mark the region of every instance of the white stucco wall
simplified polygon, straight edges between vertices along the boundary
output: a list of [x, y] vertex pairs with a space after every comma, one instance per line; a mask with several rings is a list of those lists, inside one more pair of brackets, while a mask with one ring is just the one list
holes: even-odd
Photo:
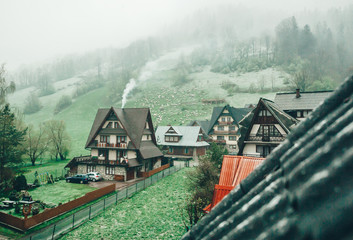
[[136, 152], [134, 151], [127, 151], [127, 155], [128, 159], [137, 158]]
[[91, 149], [91, 156], [98, 156], [98, 149]]
[[260, 154], [256, 152], [256, 144], [251, 144], [247, 143], [246, 145], [245, 143], [245, 146], [243, 150], [243, 153], [244, 155], [249, 154], [255, 155], [256, 154], [260, 155]]
[[279, 124], [275, 124], [275, 126], [279, 131], [282, 135], [286, 135], [287, 134], [284, 130]]
[[254, 124], [250, 132], [251, 135], [255, 135], [258, 131], [260, 127], [260, 124]]

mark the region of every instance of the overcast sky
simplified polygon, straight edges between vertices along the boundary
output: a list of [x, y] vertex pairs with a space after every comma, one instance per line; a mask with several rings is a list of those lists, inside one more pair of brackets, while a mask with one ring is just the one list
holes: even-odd
[[77, 53], [111, 46], [116, 47], [123, 46], [136, 39], [157, 33], [166, 26], [201, 8], [205, 8], [219, 4], [241, 4], [246, 6], [259, 8], [264, 10], [269, 9], [278, 9], [286, 11], [291, 14], [306, 9], [326, 9], [333, 6], [337, 7], [349, 4], [353, 0], [297, 0], [293, 1], [281, 0], [172, 0], [131, 0], [127, 1], [113, 0], [9, 0], [0, 0], [0, 63], [6, 62], [8, 68], [12, 69], [20, 65], [49, 59], [71, 53]]

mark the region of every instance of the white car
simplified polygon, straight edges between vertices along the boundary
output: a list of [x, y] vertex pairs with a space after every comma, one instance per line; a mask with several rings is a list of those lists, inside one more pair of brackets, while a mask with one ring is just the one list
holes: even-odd
[[95, 182], [103, 179], [103, 177], [99, 174], [101, 173], [95, 172], [89, 172], [88, 174], [87, 172], [88, 178], [89, 180]]

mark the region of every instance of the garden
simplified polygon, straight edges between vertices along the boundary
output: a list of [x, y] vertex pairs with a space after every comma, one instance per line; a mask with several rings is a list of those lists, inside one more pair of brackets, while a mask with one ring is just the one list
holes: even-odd
[[64, 176], [55, 177], [47, 172], [39, 174], [35, 171], [32, 183], [27, 183], [26, 175], [20, 175], [15, 178], [13, 185], [13, 190], [9, 192], [2, 192], [0, 200], [0, 211], [20, 218], [24, 218], [23, 207], [24, 200], [26, 202], [32, 202], [31, 211], [27, 213], [28, 217], [35, 215], [49, 208], [52, 208], [80, 197], [96, 189], [85, 184], [78, 184], [66, 183]]

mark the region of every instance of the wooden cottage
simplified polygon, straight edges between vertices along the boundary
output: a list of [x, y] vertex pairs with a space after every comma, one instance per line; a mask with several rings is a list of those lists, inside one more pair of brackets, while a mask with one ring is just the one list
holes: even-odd
[[241, 137], [239, 141], [239, 155], [258, 157], [265, 157], [271, 153], [273, 149], [283, 142], [291, 130], [298, 122], [297, 120], [281, 110], [279, 108], [274, 102], [263, 98], [260, 98], [256, 108], [245, 118], [240, 123], [241, 127], [240, 131]]
[[71, 160], [66, 167], [69, 167], [71, 174], [83, 174], [89, 172], [100, 172], [105, 179], [125, 181], [144, 176], [151, 170], [161, 167], [161, 161], [163, 154], [156, 145], [156, 140], [150, 110], [147, 108], [128, 108], [120, 109], [111, 107], [98, 110], [86, 143], [85, 148], [90, 150], [91, 154], [87, 156], [76, 157]]
[[204, 136], [202, 130], [199, 126], [159, 126], [156, 131], [157, 144], [163, 148], [166, 152], [165, 157], [177, 158], [184, 159], [192, 159], [197, 160], [199, 156], [205, 155], [209, 144], [204, 140]]

